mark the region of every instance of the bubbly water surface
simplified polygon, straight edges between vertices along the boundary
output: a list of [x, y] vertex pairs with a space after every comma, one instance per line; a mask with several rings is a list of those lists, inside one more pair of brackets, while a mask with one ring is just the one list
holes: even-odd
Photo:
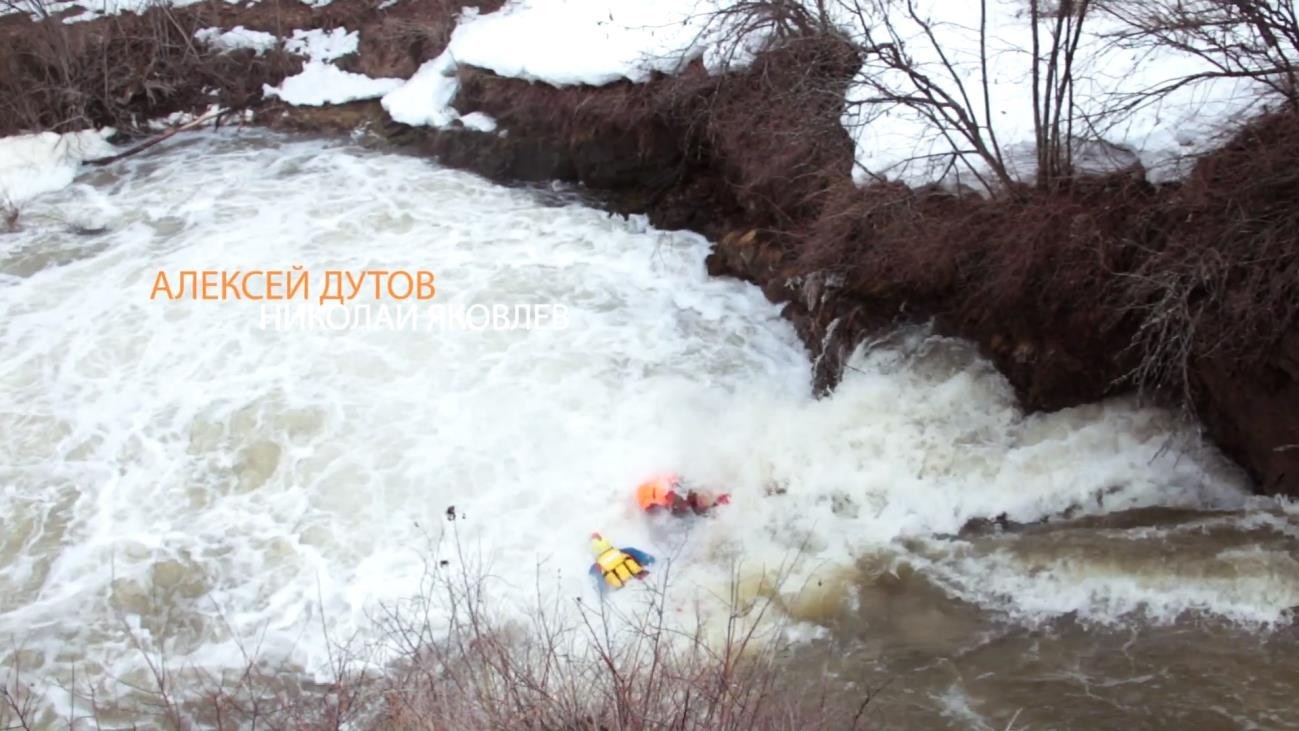
[[[24, 211], [24, 231], [0, 239], [0, 636], [12, 636], [35, 668], [55, 673], [75, 662], [121, 677], [140, 670], [139, 642], [165, 649], [173, 663], [238, 668], [246, 642], [314, 669], [328, 662], [323, 626], [336, 638], [366, 632], [374, 607], [417, 592], [431, 537], [454, 505], [458, 538], [491, 566], [504, 611], [528, 603], [541, 573], [564, 595], [589, 596], [587, 537], [593, 531], [671, 558], [679, 600], [722, 594], [734, 567], [748, 577], [799, 557], [783, 606], [792, 618], [822, 627], [862, 609], [857, 590], [903, 568], [923, 575], [929, 600], [964, 605], [1027, 626], [1057, 618], [1168, 625], [1187, 612], [1249, 627], [1276, 626], [1299, 601], [1295, 516], [1287, 505], [1248, 499], [1240, 477], [1173, 415], [1122, 401], [1026, 417], [1002, 378], [966, 345], [913, 330], [865, 347], [833, 397], [812, 399], [808, 360], [792, 329], [754, 286], [705, 275], [706, 240], [692, 234], [661, 232], [544, 191], [506, 188], [417, 159], [380, 154], [342, 141], [299, 140], [246, 132], [179, 137], [157, 153], [89, 174]], [[441, 305], [545, 303], [568, 307], [568, 329], [459, 332], [269, 329], [260, 303], [150, 300], [157, 271], [287, 269], [295, 264], [312, 273], [313, 305], [326, 269], [432, 269]], [[674, 529], [643, 518], [630, 497], [635, 483], [661, 469], [734, 496], [713, 518]], [[1138, 526], [1098, 524], [1042, 539], [1015, 532], [960, 533], [971, 519], [1103, 518], [1148, 507], [1192, 509], [1190, 522]], [[1232, 538], [1196, 543], [1215, 530]]]

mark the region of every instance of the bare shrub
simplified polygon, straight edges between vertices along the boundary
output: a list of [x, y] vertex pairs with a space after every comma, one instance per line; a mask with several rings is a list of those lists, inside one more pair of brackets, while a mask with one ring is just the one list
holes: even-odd
[[30, 731], [35, 728], [38, 719], [40, 698], [26, 682], [22, 660], [23, 656], [22, 652], [15, 652], [13, 660], [0, 682], [0, 729]]
[[1299, 88], [1296, 84], [1296, 64], [1299, 60], [1299, 21], [1293, 0], [1147, 0], [1139, 3], [1110, 3], [1106, 10], [1127, 23], [1129, 30], [1118, 35], [1125, 43], [1139, 47], [1157, 46], [1176, 49], [1207, 64], [1206, 70], [1185, 75], [1142, 95], [1159, 96], [1181, 87], [1219, 78], [1244, 78], [1262, 82], [1294, 110], [1299, 112]]
[[1144, 357], [1130, 376], [1144, 388], [1173, 390], [1189, 405], [1195, 402], [1193, 374], [1197, 362], [1214, 359], [1233, 369], [1258, 367], [1299, 319], [1299, 193], [1299, 119], [1292, 112], [1267, 118], [1241, 132], [1229, 145], [1201, 159], [1186, 184], [1167, 200], [1160, 211], [1166, 232], [1157, 245], [1147, 248], [1141, 264], [1118, 279], [1116, 297], [1140, 321], [1132, 347]]
[[[669, 604], [670, 566], [652, 576], [649, 584], [606, 597], [565, 598], [548, 586], [540, 565], [534, 577], [534, 596], [520, 614], [501, 611], [498, 577], [451, 532], [449, 540], [439, 539], [426, 559], [424, 579], [415, 597], [378, 609], [372, 641], [332, 638], [323, 620], [320, 629], [331, 651], [327, 682], [314, 684], [290, 663], [262, 656], [260, 639], [250, 646], [236, 639], [245, 661], [240, 669], [220, 672], [185, 666], [166, 657], [166, 637], [145, 638], [123, 620], [123, 630], [139, 657], [147, 683], [88, 677], [30, 687], [17, 652], [0, 695], [0, 729], [29, 729], [64, 723], [68, 728], [145, 727], [184, 731], [195, 728], [226, 730], [253, 728], [309, 730], [364, 728], [416, 731], [495, 731], [499, 729], [550, 729], [570, 731], [678, 729], [685, 731], [850, 731], [863, 727], [873, 692], [787, 672], [791, 641], [783, 639], [785, 626], [778, 609], [793, 562], [775, 568], [753, 596], [736, 570], [719, 601], [721, 614], [708, 621], [701, 612], [684, 624]], [[66, 719], [54, 720], [42, 700], [51, 693], [63, 693], [74, 708]]]
[[[1033, 119], [1011, 119], [1009, 125], [1032, 128], [1031, 154], [1035, 187], [1045, 190], [1067, 185], [1097, 162], [1109, 169], [1132, 166], [1133, 152], [1103, 139], [1109, 131], [1123, 125], [1133, 114], [1187, 85], [1220, 77], [1242, 77], [1259, 80], [1284, 99], [1295, 100], [1294, 60], [1298, 57], [1299, 27], [1292, 2], [1269, 0], [1204, 0], [1197, 2], [1114, 3], [1089, 0], [1024, 1], [1022, 38], [1001, 38], [992, 24], [994, 6], [983, 0], [951, 18], [914, 0], [746, 0], [719, 11], [709, 31], [721, 30], [722, 44], [730, 51], [746, 47], [754, 36], [787, 39], [816, 35], [834, 36], [852, 44], [864, 62], [846, 105], [852, 127], [868, 127], [901, 109], [915, 116], [932, 148], [898, 164], [925, 166], [932, 179], [968, 180], [984, 191], [998, 191], [1021, 197], [1022, 140], [1007, 137], [1005, 110], [993, 92], [998, 83], [989, 76], [993, 57], [1003, 71], [1020, 63], [1005, 64], [1004, 58], [1019, 58], [1033, 100], [1022, 112]], [[1114, 71], [1103, 57], [1133, 47], [1154, 51], [1183, 53], [1192, 61], [1208, 61], [1210, 71], [1192, 70], [1133, 93], [1110, 90], [1104, 76]]]
[[38, 19], [49, 18], [51, 14], [46, 0], [0, 0], [0, 14], [6, 14], [10, 13], [23, 15]]
[[[990, 171], [980, 185], [1014, 194], [983, 202], [936, 187], [912, 189], [880, 179], [860, 188], [826, 175], [815, 215], [784, 222], [790, 275], [832, 271], [846, 275], [844, 290], [856, 296], [851, 306], [871, 308], [882, 323], [899, 313], [936, 317], [945, 330], [979, 340], [1032, 408], [1058, 408], [1135, 387], [1191, 405], [1197, 364], [1209, 358], [1255, 373], [1294, 324], [1299, 303], [1293, 175], [1299, 156], [1286, 130], [1294, 125], [1295, 10], [1292, 2], [1205, 0], [1201, 2], [1024, 2], [1034, 47], [1022, 50], [1024, 77], [1032, 79], [1036, 188], [1013, 184], [987, 88], [988, 4], [972, 6], [979, 23], [963, 29], [977, 53], [959, 63], [941, 46], [943, 17], [928, 18], [912, 0], [842, 0], [829, 8], [865, 65], [887, 74], [857, 78], [873, 94], [850, 100], [848, 108], [911, 109], [926, 119], [928, 132], [958, 154], [933, 164], [943, 178], [957, 166]], [[1079, 141], [1098, 140], [1116, 122], [1190, 84], [1232, 77], [1260, 81], [1257, 101], [1282, 100], [1286, 110], [1201, 160], [1185, 183], [1158, 187], [1142, 181], [1139, 169], [1086, 178], [1077, 174]], [[1186, 55], [1187, 73], [1135, 94], [1098, 96], [1089, 55], [1134, 47]], [[1075, 91], [1088, 82], [1085, 104]]]
[[[962, 29], [978, 35], [977, 70], [954, 54], [942, 34], [954, 24], [924, 14], [913, 0], [835, 0], [819, 4], [819, 11], [854, 40], [866, 62], [857, 80], [861, 87], [847, 102], [857, 125], [869, 125], [893, 109], [907, 109], [924, 121], [927, 131], [951, 150], [911, 159], [938, 171], [939, 179], [964, 174], [986, 189], [1015, 193], [1017, 181], [1003, 152], [1005, 140], [999, 139], [989, 69], [991, 55], [988, 2], [979, 0], [978, 27]], [[1026, 50], [1025, 74], [1032, 84], [1037, 186], [1045, 188], [1072, 176], [1072, 155], [1078, 139], [1088, 134], [1072, 91], [1082, 63], [1078, 49], [1091, 8], [1090, 0], [1080, 0], [1049, 8], [1037, 0], [1028, 1], [1032, 48]], [[1054, 18], [1042, 31], [1044, 19]]]
[[421, 731], [473, 731], [504, 728], [596, 730], [685, 729], [859, 729], [871, 692], [852, 694], [816, 679], [784, 675], [781, 661], [789, 645], [780, 639], [783, 626], [771, 601], [778, 593], [773, 587], [761, 598], [742, 597], [738, 573], [732, 578], [721, 626], [707, 624], [697, 614], [693, 624], [679, 627], [667, 605], [670, 571], [646, 589], [647, 600], [633, 609], [621, 609], [638, 591], [592, 603], [577, 599], [576, 611], [568, 611], [557, 595], [548, 594], [539, 569], [534, 602], [524, 621], [509, 621], [492, 609], [490, 577], [469, 563], [458, 569], [433, 568], [426, 572], [426, 588], [414, 602], [386, 609], [379, 624], [400, 669], [386, 693], [386, 714], [380, 726]]

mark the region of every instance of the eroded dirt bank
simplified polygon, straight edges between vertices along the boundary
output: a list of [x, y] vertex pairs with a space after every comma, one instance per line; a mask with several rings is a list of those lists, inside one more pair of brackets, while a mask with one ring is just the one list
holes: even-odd
[[[716, 241], [710, 273], [751, 280], [783, 308], [806, 342], [821, 389], [834, 387], [847, 354], [864, 338], [899, 321], [932, 318], [944, 332], [972, 339], [1009, 379], [1026, 408], [1053, 410], [1140, 388], [1157, 398], [1192, 407], [1214, 440], [1250, 472], [1262, 492], [1299, 495], [1299, 156], [1299, 118], [1286, 113], [1261, 121], [1200, 163], [1182, 184], [1153, 187], [1138, 174], [1080, 181], [1064, 190], [1028, 191], [991, 201], [885, 184], [858, 190], [851, 181], [852, 145], [839, 123], [844, 86], [860, 63], [850, 48], [824, 36], [795, 39], [768, 53], [746, 72], [714, 79], [698, 68], [642, 85], [555, 88], [462, 68], [456, 108], [492, 115], [506, 134], [408, 127], [390, 122], [377, 102], [297, 109], [261, 99], [260, 88], [298, 70], [301, 60], [280, 52], [217, 54], [188, 42], [197, 27], [238, 25], [286, 36], [295, 28], [342, 27], [360, 31], [360, 51], [339, 65], [372, 76], [405, 77], [444, 48], [461, 2], [407, 0], [382, 11], [372, 2], [341, 0], [315, 10], [293, 0], [277, 0], [245, 8], [220, 3], [93, 21], [56, 34], [12, 16], [0, 23], [0, 73], [7, 97], [25, 100], [0, 119], [0, 130], [117, 125], [199, 107], [210, 101], [255, 108], [261, 124], [314, 132], [347, 133], [361, 127], [375, 143], [411, 150], [500, 181], [564, 180], [582, 183], [616, 212], [645, 212], [658, 227], [695, 229]], [[469, 3], [488, 13], [500, 3]]]

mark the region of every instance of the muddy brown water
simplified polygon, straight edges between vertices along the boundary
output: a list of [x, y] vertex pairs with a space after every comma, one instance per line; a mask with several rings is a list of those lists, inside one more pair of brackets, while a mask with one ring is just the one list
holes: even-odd
[[[833, 639], [804, 650], [795, 661], [804, 669], [875, 694], [865, 718], [869, 729], [1299, 729], [1299, 628], [1292, 621], [1253, 626], [1190, 610], [1164, 617], [1148, 607], [1108, 621], [1093, 621], [1076, 612], [1034, 621], [956, 598], [913, 564], [895, 557], [886, 566], [862, 565], [867, 578], [856, 586], [851, 608], [824, 619]], [[1142, 509], [1084, 520], [1005, 529], [992, 528], [948, 540], [979, 556], [1006, 551], [1026, 561], [1066, 561], [1082, 568], [1081, 573], [1122, 572], [1128, 576], [1178, 576], [1184, 585], [1214, 577], [1247, 583], [1257, 578], [1273, 583], [1278, 591], [1294, 588], [1299, 547], [1289, 518], [1261, 530], [1245, 515]], [[1242, 551], [1259, 554], [1256, 562], [1224, 561], [1221, 556], [1239, 556]]]

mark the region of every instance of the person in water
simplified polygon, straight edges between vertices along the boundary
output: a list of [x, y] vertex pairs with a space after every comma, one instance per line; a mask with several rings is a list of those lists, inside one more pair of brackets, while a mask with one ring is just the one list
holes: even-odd
[[592, 534], [590, 544], [595, 560], [590, 569], [590, 574], [598, 583], [602, 593], [610, 588], [617, 589], [621, 588], [634, 578], [643, 580], [648, 573], [646, 568], [656, 560], [653, 556], [632, 547], [616, 548], [598, 532]]
[[642, 510], [650, 513], [669, 512], [673, 515], [679, 517], [690, 514], [705, 515], [718, 505], [729, 504], [729, 494], [714, 496], [708, 492], [691, 488], [684, 488], [679, 477], [673, 473], [646, 481], [637, 488], [637, 501]]

